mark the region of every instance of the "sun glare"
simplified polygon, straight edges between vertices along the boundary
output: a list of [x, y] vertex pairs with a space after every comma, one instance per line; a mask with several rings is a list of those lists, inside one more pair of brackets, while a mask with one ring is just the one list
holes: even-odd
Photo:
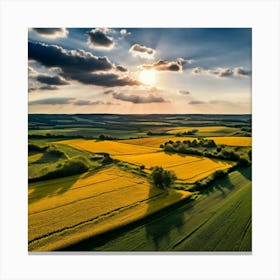
[[155, 71], [153, 70], [143, 70], [142, 72], [141, 70], [139, 77], [140, 81], [144, 83], [145, 84], [150, 85], [154, 85], [156, 81], [155, 76]]

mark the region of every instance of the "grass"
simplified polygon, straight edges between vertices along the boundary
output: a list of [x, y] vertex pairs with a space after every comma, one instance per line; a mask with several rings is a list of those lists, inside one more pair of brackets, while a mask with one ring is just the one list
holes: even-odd
[[143, 178], [122, 170], [116, 167], [110, 167], [95, 173], [86, 173], [80, 176], [75, 176], [64, 178], [29, 184], [29, 205], [28, 209], [29, 219], [28, 235], [29, 245], [29, 251], [48, 251], [57, 249], [82, 240], [83, 239], [115, 228], [124, 225], [151, 214], [163, 208], [190, 196], [191, 192], [170, 190], [169, 192], [164, 192], [153, 186]]
[[72, 140], [69, 140], [57, 142], [58, 144], [62, 144], [70, 146], [76, 149], [88, 151], [94, 153], [108, 153], [113, 156], [113, 155], [130, 154], [143, 154], [152, 153], [158, 151], [159, 151], [159, 149], [148, 147], [137, 145], [128, 144], [115, 141], [111, 141], [105, 140], [106, 141], [91, 140], [76, 139]]
[[231, 173], [226, 177], [217, 181], [208, 192], [199, 195], [199, 198], [195, 201], [188, 203], [167, 211], [152, 220], [120, 232], [115, 234], [111, 234], [105, 238], [91, 241], [81, 247], [76, 246], [75, 250], [98, 251], [211, 251], [252, 251], [251, 237], [252, 239], [251, 219], [251, 168], [245, 168]]
[[146, 168], [150, 168], [156, 166], [161, 166], [165, 169], [174, 171], [178, 178], [179, 179], [184, 181], [187, 183], [193, 183], [196, 181], [206, 177], [214, 172], [218, 170], [223, 170], [228, 168], [232, 166], [233, 163], [219, 160], [215, 160], [203, 157], [184, 155], [174, 154], [162, 152], [158, 152], [150, 154], [130, 155], [121, 155], [115, 156], [115, 158], [123, 161], [132, 163], [138, 165], [145, 165]]

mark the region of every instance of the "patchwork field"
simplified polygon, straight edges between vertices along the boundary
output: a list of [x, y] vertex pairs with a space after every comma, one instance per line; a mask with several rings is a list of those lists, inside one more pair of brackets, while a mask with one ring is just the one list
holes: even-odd
[[165, 192], [151, 185], [145, 179], [131, 173], [123, 171], [116, 167], [111, 167], [95, 173], [86, 173], [80, 176], [74, 176], [41, 182], [29, 184], [28, 231], [28, 245], [30, 251], [45, 251], [54, 250], [80, 241], [84, 239], [124, 225], [149, 215], [163, 208], [190, 196], [191, 192], [170, 190], [169, 192]]
[[145, 167], [150, 168], [159, 165], [168, 170], [174, 171], [178, 178], [188, 183], [192, 183], [205, 177], [209, 175], [218, 170], [223, 170], [228, 168], [232, 166], [233, 163], [219, 160], [215, 160], [204, 157], [174, 154], [162, 152], [158, 152], [153, 154], [133, 155], [119, 155], [114, 157], [117, 159], [139, 165], [145, 165]]
[[[28, 250], [34, 252], [63, 250], [70, 251], [244, 251], [251, 251], [251, 164], [252, 160], [251, 115], [121, 115], [107, 114], [49, 115], [30, 115], [29, 121], [28, 164]], [[182, 133], [198, 129], [191, 135]], [[177, 175], [176, 179], [167, 171], [172, 171]], [[226, 172], [214, 173], [219, 170], [226, 170]], [[214, 139], [214, 143], [205, 139]], [[174, 142], [162, 145], [171, 140]]]
[[57, 142], [59, 144], [64, 144], [73, 147], [77, 149], [84, 150], [95, 153], [108, 153], [112, 155], [131, 154], [140, 154], [153, 153], [157, 151], [159, 151], [159, 149], [151, 147], [142, 146], [138, 145], [123, 143], [115, 141], [110, 141], [106, 140], [104, 141], [88, 140], [80, 139], [76, 139], [74, 140], [68, 140]]

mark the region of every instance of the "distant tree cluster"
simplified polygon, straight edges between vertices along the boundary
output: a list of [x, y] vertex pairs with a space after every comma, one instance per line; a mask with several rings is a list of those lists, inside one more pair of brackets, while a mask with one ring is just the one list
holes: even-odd
[[169, 135], [173, 135], [171, 133], [165, 132], [154, 132], [148, 131], [147, 134], [149, 136], [160, 136]]
[[192, 129], [194, 130], [190, 130], [186, 132], [180, 132], [176, 133], [177, 138], [178, 137], [185, 136], [194, 136], [198, 131], [198, 129]]
[[[239, 155], [238, 151], [227, 150], [224, 145], [216, 145], [215, 140], [200, 139], [202, 140], [195, 140], [191, 141], [189, 140], [179, 141], [179, 140], [175, 142], [171, 140], [159, 146], [167, 152], [187, 154], [202, 156], [211, 158], [215, 158], [225, 160], [235, 161], [238, 165], [242, 166], [246, 166], [250, 165], [250, 161], [243, 156]], [[250, 160], [250, 156], [251, 158], [251, 154], [249, 151], [248, 156]]]
[[199, 148], [203, 147], [212, 148], [217, 147], [217, 146], [214, 140], [209, 140], [205, 139], [197, 140], [196, 139], [191, 141], [190, 140], [186, 140], [182, 141], [178, 140], [175, 142], [171, 140], [167, 142], [166, 142], [162, 145], [159, 147], [163, 148], [168, 151], [175, 151], [184, 153], [185, 150], [189, 148]]
[[118, 140], [118, 138], [106, 135], [102, 134], [100, 135], [99, 135], [98, 139], [101, 140]]

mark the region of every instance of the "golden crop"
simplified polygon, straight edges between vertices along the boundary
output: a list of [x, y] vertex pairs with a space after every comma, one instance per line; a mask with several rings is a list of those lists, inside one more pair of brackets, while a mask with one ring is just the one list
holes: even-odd
[[81, 150], [84, 150], [95, 153], [101, 152], [108, 153], [112, 155], [129, 154], [140, 154], [151, 153], [156, 151], [159, 149], [144, 146], [127, 144], [128, 143], [121, 143], [121, 142], [105, 140], [106, 141], [90, 140], [76, 139], [74, 140], [68, 140], [57, 142], [57, 143], [61, 144], [65, 144]]
[[47, 251], [56, 249], [79, 241], [85, 238], [128, 223], [148, 215], [191, 195], [189, 192], [171, 190], [168, 192], [164, 192], [153, 186], [143, 178], [115, 167], [111, 167], [95, 173], [86, 173], [81, 176], [75, 176], [31, 184], [29, 186], [29, 222], [28, 229], [29, 251]]
[[208, 176], [217, 170], [223, 170], [229, 168], [233, 164], [225, 161], [210, 159], [210, 158], [194, 156], [177, 154], [168, 153], [162, 152], [157, 153], [140, 155], [123, 155], [115, 156], [117, 159], [139, 165], [143, 164], [145, 167], [150, 168], [156, 166], [161, 166], [166, 169], [174, 171], [178, 178], [187, 182], [191, 183]]
[[210, 139], [214, 140], [216, 144], [222, 144], [230, 146], [252, 146], [252, 138], [250, 137], [208, 137], [205, 139]]

